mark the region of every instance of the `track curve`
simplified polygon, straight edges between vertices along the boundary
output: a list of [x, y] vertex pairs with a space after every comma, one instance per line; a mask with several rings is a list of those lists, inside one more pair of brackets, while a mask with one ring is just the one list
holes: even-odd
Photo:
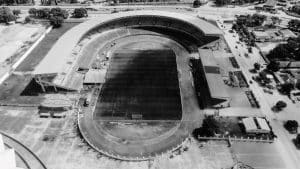
[[[182, 118], [179, 124], [167, 132], [155, 138], [141, 141], [136, 141], [132, 143], [123, 141], [108, 135], [102, 128], [98, 126], [93, 118], [93, 109], [83, 114], [78, 114], [78, 125], [83, 137], [92, 147], [102, 153], [114, 158], [125, 160], [147, 160], [152, 158], [167, 151], [175, 150], [189, 135], [198, 123], [202, 116], [192, 84], [193, 80], [188, 65], [190, 55], [186, 49], [177, 42], [160, 35], [142, 35], [140, 34], [135, 36], [131, 35], [131, 42], [136, 42], [149, 41], [159, 43], [167, 46], [173, 50], [176, 56], [177, 67], [179, 75], [178, 74], [179, 86], [181, 95], [182, 113]], [[122, 40], [116, 44], [122, 44]], [[118, 40], [114, 40], [115, 43]]]

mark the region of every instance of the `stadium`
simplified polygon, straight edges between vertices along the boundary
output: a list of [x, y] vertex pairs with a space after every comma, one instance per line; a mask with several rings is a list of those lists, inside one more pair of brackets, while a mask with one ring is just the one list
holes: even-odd
[[[44, 91], [51, 89], [56, 90], [63, 90], [79, 92], [84, 90], [86, 86], [93, 86], [89, 107], [79, 109], [78, 120], [79, 129], [83, 137], [95, 150], [114, 158], [126, 160], [145, 160], [177, 148], [189, 135], [195, 127], [199, 127], [203, 114], [199, 105], [194, 87], [190, 64], [190, 58], [202, 57], [198, 50], [203, 46], [219, 39], [223, 33], [216, 26], [197, 17], [176, 13], [160, 11], [132, 11], [128, 12], [117, 13], [89, 20], [73, 28], [63, 35], [52, 48], [47, 55], [34, 70], [35, 80]], [[202, 71], [207, 82], [205, 83], [206, 93], [215, 99], [222, 99], [227, 98], [214, 83], [219, 81], [217, 68], [210, 60]]]

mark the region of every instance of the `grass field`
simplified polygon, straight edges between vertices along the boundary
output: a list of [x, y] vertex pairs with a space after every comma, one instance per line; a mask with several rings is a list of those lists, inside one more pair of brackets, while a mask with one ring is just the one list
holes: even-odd
[[45, 57], [48, 52], [59, 38], [66, 32], [73, 27], [79, 24], [80, 23], [64, 23], [62, 27], [58, 29], [52, 29], [46, 36], [35, 48], [21, 64], [17, 67], [16, 71], [33, 71], [34, 69], [39, 63]]
[[106, 75], [106, 82], [102, 88], [96, 109], [96, 117], [108, 117], [106, 118], [116, 117], [130, 120], [133, 114], [138, 114], [142, 115], [142, 119], [149, 120], [177, 120], [181, 119], [181, 107], [180, 94], [178, 85], [178, 81], [176, 63], [176, 57], [172, 50], [168, 49], [146, 50], [131, 50], [127, 48], [123, 48], [117, 50], [113, 55], [111, 59], [110, 66]]

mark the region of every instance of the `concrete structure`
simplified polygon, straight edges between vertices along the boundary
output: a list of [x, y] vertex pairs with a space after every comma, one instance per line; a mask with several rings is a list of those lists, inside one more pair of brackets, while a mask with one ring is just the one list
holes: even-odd
[[[60, 72], [64, 72], [64, 68], [66, 65], [62, 59], [62, 63], [54, 63], [53, 65], [61, 65], [55, 69], [48, 65], [58, 53], [59, 50], [63, 50], [66, 55], [72, 55], [74, 50], [94, 42], [95, 39], [104, 38], [95, 43], [95, 49], [99, 49], [97, 54], [90, 55], [90, 53], [79, 56], [74, 55], [74, 63], [69, 70], [85, 74], [88, 81], [87, 71], [94, 69], [92, 62], [98, 56], [105, 60], [108, 55], [109, 51], [117, 50], [127, 43], [140, 43], [161, 44], [174, 52], [176, 59], [177, 76], [180, 93], [181, 109], [182, 113], [181, 117], [169, 131], [163, 134], [147, 139], [132, 139], [132, 141], [122, 141], [124, 137], [119, 135], [119, 133], [114, 134], [114, 137], [107, 137], [107, 131], [103, 126], [106, 119], [100, 119], [97, 115], [101, 109], [94, 109], [96, 99], [91, 99], [90, 104], [93, 110], [78, 113], [78, 122], [80, 131], [85, 140], [96, 150], [107, 155], [118, 159], [129, 160], [147, 160], [167, 151], [171, 151], [177, 148], [191, 133], [194, 129], [196, 125], [201, 125], [203, 117], [195, 91], [193, 84], [193, 77], [189, 65], [190, 57], [194, 55], [200, 56], [198, 49], [211, 42], [219, 39], [222, 33], [216, 26], [194, 16], [188, 16], [181, 14], [171, 12], [153, 11], [134, 11], [114, 14], [100, 18], [95, 18], [77, 26], [65, 34], [49, 52], [44, 61], [42, 61], [35, 71], [37, 77], [53, 73], [56, 77], [61, 76]], [[77, 69], [79, 65], [77, 61], [82, 59], [87, 64], [81, 64], [82, 71]], [[124, 122], [122, 119], [114, 117], [108, 121], [117, 121]], [[94, 96], [98, 96], [100, 91], [96, 90]], [[67, 76], [71, 73], [67, 72], [63, 76]], [[110, 67], [113, 62], [107, 63]], [[61, 55], [60, 58], [69, 57]], [[49, 67], [49, 71], [43, 67]], [[130, 39], [123, 38], [120, 37], [129, 37]], [[138, 120], [141, 117], [135, 116]], [[195, 123], [190, 122], [196, 119]], [[65, 41], [70, 40], [67, 44]], [[116, 58], [111, 57], [112, 60]], [[70, 45], [71, 47], [65, 45]]]
[[287, 29], [282, 29], [278, 31], [281, 33], [281, 34], [284, 40], [288, 40], [290, 38], [295, 38], [298, 36], [294, 34], [296, 33], [293, 33], [291, 30]]
[[247, 118], [243, 118], [242, 120], [243, 124], [245, 127], [246, 133], [251, 134], [267, 134], [271, 132], [271, 130], [266, 120], [266, 119], [261, 118], [257, 117], [249, 117]]
[[252, 32], [254, 36], [256, 41], [261, 42], [269, 41], [270, 39], [269, 33], [268, 35], [265, 31], [254, 31]]
[[264, 29], [251, 31], [254, 36], [256, 41], [259, 42], [282, 42], [286, 41], [290, 38], [295, 38], [297, 37], [293, 32], [288, 29], [281, 29], [275, 28], [277, 29]]
[[212, 102], [213, 105], [214, 103], [214, 107], [228, 107], [228, 106], [230, 102], [230, 97], [228, 93], [227, 93], [225, 89], [225, 85], [220, 73], [220, 68], [211, 49], [199, 49], [199, 53], [203, 67], [203, 68], [208, 86], [210, 95]]
[[23, 169], [16, 166], [16, 160], [15, 153], [14, 149], [6, 149], [4, 145], [3, 138], [2, 140], [2, 136], [0, 133], [0, 168], [3, 169]]
[[103, 84], [105, 81], [106, 70], [105, 69], [97, 70], [93, 69], [89, 69], [89, 70], [85, 75], [84, 84]]
[[[217, 39], [222, 33], [219, 29], [212, 24], [196, 17], [177, 13], [161, 11], [132, 11], [128, 12], [116, 13], [96, 18], [94, 18], [79, 25], [73, 28], [62, 36], [56, 43], [36, 68], [33, 73], [35, 77], [36, 82], [41, 85], [42, 88], [45, 92], [45, 86], [52, 86], [54, 89], [61, 88], [68, 90], [81, 90], [84, 79], [84, 73], [78, 71], [79, 66], [77, 53], [79, 53], [86, 39], [84, 38], [96, 33], [118, 28], [135, 27], [142, 26], [161, 27], [183, 32], [196, 39], [204, 43]], [[93, 58], [87, 58], [89, 59], [93, 60]]]

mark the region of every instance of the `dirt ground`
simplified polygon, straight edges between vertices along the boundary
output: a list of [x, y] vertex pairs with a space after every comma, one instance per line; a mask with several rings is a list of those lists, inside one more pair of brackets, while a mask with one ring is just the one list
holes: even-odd
[[68, 112], [67, 117], [63, 119], [39, 118], [36, 109], [30, 108], [18, 108], [0, 107], [0, 130], [5, 132], [21, 142], [27, 146], [36, 153], [48, 168], [55, 169], [97, 169], [113, 168], [124, 169], [181, 169], [197, 169], [201, 168], [210, 169], [215, 169], [228, 168], [232, 166], [234, 162], [233, 158], [227, 143], [225, 142], [215, 142], [213, 141], [201, 143], [193, 139], [184, 143], [180, 150], [160, 156], [151, 161], [133, 162], [129, 162], [111, 159], [94, 151], [79, 137], [76, 128], [76, 115], [73, 111]]
[[109, 122], [100, 122], [104, 130], [109, 134], [113, 136], [118, 137], [121, 139], [134, 141], [135, 140], [144, 140], [153, 138], [158, 137], [173, 128], [176, 128], [179, 123], [179, 121], [163, 122], [154, 122], [156, 121], [144, 123], [146, 122], [133, 122], [133, 123], [129, 121], [128, 123], [123, 123], [113, 122], [115, 123]]
[[16, 24], [8, 26], [0, 25], [0, 51], [1, 55], [0, 59], [0, 63], [4, 62], [4, 61], [10, 57], [21, 48], [22, 48], [30, 42], [34, 41], [45, 31], [45, 27], [39, 24]]
[[24, 72], [29, 71], [33, 71], [34, 69], [39, 63], [46, 55], [51, 48], [59, 38], [61, 36], [67, 31], [73, 27], [79, 24], [80, 23], [64, 23], [61, 28], [57, 29], [52, 29], [45, 37], [32, 51], [16, 69], [16, 71], [20, 71]]
[[274, 144], [255, 143], [243, 142], [234, 142], [233, 145], [233, 151], [236, 155], [237, 160], [242, 162], [255, 168], [268, 169], [273, 168], [281, 169], [286, 168], [284, 162], [279, 154], [279, 152]]

